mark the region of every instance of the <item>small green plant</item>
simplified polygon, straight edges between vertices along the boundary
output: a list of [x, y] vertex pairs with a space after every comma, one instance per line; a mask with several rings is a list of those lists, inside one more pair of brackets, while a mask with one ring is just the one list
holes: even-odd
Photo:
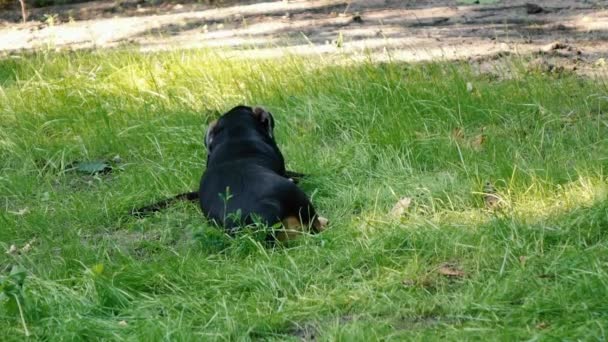
[[44, 14], [44, 22], [50, 27], [54, 27], [58, 22], [58, 14]]
[[[230, 188], [226, 186], [226, 189], [224, 193], [219, 193], [218, 195], [222, 201], [224, 205], [224, 216], [223, 220], [225, 223], [227, 219], [233, 218], [236, 213], [228, 213], [228, 203], [232, 196], [230, 192]], [[239, 219], [240, 217], [240, 212], [239, 214]]]
[[25, 297], [23, 287], [27, 275], [27, 271], [23, 268], [18, 266], [13, 266], [8, 276], [0, 276], [0, 304], [6, 316], [19, 317], [26, 337], [30, 335], [25, 319], [24, 315]]
[[336, 47], [341, 48], [343, 47], [344, 43], [344, 37], [342, 31], [339, 31], [338, 34], [337, 38], [335, 42]]

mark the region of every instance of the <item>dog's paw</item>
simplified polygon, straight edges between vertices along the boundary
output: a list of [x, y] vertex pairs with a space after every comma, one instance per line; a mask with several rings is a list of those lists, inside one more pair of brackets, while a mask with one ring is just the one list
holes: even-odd
[[320, 216], [317, 219], [318, 224], [317, 226], [317, 230], [320, 232], [326, 229], [327, 226], [329, 222], [328, 219]]

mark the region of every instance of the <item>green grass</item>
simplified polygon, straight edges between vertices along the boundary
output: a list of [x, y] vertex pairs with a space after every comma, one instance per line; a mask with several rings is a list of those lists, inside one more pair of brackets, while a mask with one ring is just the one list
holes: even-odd
[[[0, 340], [23, 340], [26, 329], [39, 340], [275, 340], [312, 338], [323, 340], [428, 339], [469, 340], [606, 340], [608, 325], [608, 139], [608, 101], [606, 84], [572, 75], [529, 72], [515, 59], [505, 75], [476, 74], [465, 64], [430, 64], [368, 63], [333, 65], [320, 59], [287, 58], [269, 61], [224, 60], [210, 52], [194, 51], [151, 54], [118, 51], [112, 52], [43, 53], [0, 60], [0, 249], [21, 248], [33, 239], [29, 252], [0, 255]], [[305, 236], [286, 247], [266, 248], [251, 233], [229, 238], [205, 222], [195, 205], [181, 204], [141, 221], [125, 215], [133, 207], [196, 187], [204, 166], [203, 133], [207, 122], [238, 103], [265, 105], [277, 118], [277, 137], [290, 169], [310, 175], [302, 185], [319, 211], [331, 221], [331, 229], [317, 236]], [[74, 161], [109, 160], [117, 156], [121, 158], [113, 173], [99, 176], [82, 175], [66, 170]], [[493, 183], [504, 202], [497, 211], [485, 207], [482, 194], [486, 181]], [[392, 218], [388, 212], [400, 197], [412, 197], [413, 203], [401, 219]], [[444, 263], [453, 263], [466, 274], [448, 278], [439, 271]], [[482, 131], [486, 140], [480, 145], [476, 143]]]

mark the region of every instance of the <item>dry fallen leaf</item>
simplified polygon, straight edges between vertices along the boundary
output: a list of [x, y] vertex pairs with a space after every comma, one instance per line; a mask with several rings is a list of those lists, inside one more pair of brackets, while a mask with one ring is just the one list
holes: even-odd
[[17, 211], [8, 211], [8, 213], [15, 215], [22, 216], [28, 212], [30, 210], [27, 207], [22, 209], [21, 209]]
[[31, 244], [29, 243], [28, 243], [22, 247], [20, 252], [22, 253], [26, 253], [30, 251], [32, 248]]
[[454, 140], [458, 141], [462, 141], [464, 138], [464, 129], [459, 127], [453, 129], [451, 135]]
[[467, 82], [466, 84], [466, 88], [467, 92], [471, 93], [472, 91], [473, 93], [474, 88], [472, 83], [471, 82]]
[[548, 327], [549, 325], [545, 322], [541, 322], [536, 325], [537, 330], [538, 329], [544, 329]]
[[6, 252], [6, 254], [13, 255], [18, 253], [19, 251], [19, 250], [16, 246], [16, 245], [12, 244]]
[[450, 277], [463, 277], [467, 274], [463, 271], [462, 271], [458, 265], [451, 263], [445, 263], [439, 267], [438, 272], [439, 274]]
[[481, 128], [481, 133], [474, 137], [471, 141], [471, 147], [476, 150], [478, 151], [482, 149], [483, 145], [484, 144], [486, 139], [486, 135], [484, 133], [485, 128]]
[[481, 149], [482, 146], [485, 141], [485, 135], [481, 134], [479, 134], [472, 140], [472, 144], [473, 148], [478, 150]]
[[525, 265], [527, 258], [526, 256], [519, 256], [519, 260], [521, 265], [524, 266], [525, 266]]
[[416, 281], [415, 281], [411, 279], [405, 279], [402, 281], [402, 285], [406, 287], [411, 287], [416, 285]]
[[422, 132], [415, 131], [417, 132], [414, 132], [415, 137], [418, 139], [422, 139], [426, 138], [426, 133]]
[[568, 48], [568, 45], [560, 42], [559, 41], [555, 41], [542, 47], [541, 50], [541, 51], [545, 52], [549, 52], [551, 51], [564, 49]]
[[411, 198], [407, 197], [403, 197], [394, 205], [390, 212], [390, 215], [396, 217], [401, 217], [409, 207], [411, 203]]
[[501, 200], [501, 199], [497, 194], [497, 192], [493, 185], [490, 181], [487, 181], [484, 186], [483, 193], [483, 198], [486, 208], [490, 209], [494, 208], [498, 206]]
[[486, 208], [491, 209], [496, 208], [500, 202], [500, 197], [494, 194], [485, 194], [484, 197], [484, 202], [486, 206]]
[[6, 251], [6, 254], [10, 254], [13, 255], [25, 253], [29, 252], [32, 248], [32, 244], [34, 243], [35, 239], [32, 239], [32, 240], [25, 244], [21, 249], [16, 246], [17, 245], [12, 244], [9, 249], [9, 250]]

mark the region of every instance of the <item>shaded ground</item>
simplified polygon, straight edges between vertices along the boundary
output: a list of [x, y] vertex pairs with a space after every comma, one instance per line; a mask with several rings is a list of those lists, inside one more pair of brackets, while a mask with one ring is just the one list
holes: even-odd
[[[239, 5], [229, 5], [219, 8], [198, 4], [164, 4], [149, 6], [131, 0], [123, 2], [99, 1], [67, 6], [58, 6], [31, 10], [29, 24], [17, 24], [19, 17], [18, 11], [5, 11], [0, 18], [0, 52], [49, 47], [66, 48], [114, 47], [124, 45], [134, 45], [145, 51], [179, 48], [214, 47], [230, 47], [241, 51], [248, 57], [275, 57], [286, 53], [313, 54], [342, 51], [347, 53], [376, 52], [390, 51], [391, 58], [409, 61], [427, 60], [433, 58], [457, 59], [464, 58], [478, 59], [503, 53], [528, 53], [542, 50], [553, 51], [553, 57], [560, 59], [557, 63], [573, 69], [596, 64], [601, 67], [604, 63], [600, 58], [608, 52], [608, 1], [568, 0], [535, 1], [535, 6], [518, 0], [469, 5], [459, 1], [438, 0], [428, 1], [370, 0], [346, 1], [340, 0], [306, 1], [243, 2]], [[559, 40], [563, 45], [546, 45]]]

